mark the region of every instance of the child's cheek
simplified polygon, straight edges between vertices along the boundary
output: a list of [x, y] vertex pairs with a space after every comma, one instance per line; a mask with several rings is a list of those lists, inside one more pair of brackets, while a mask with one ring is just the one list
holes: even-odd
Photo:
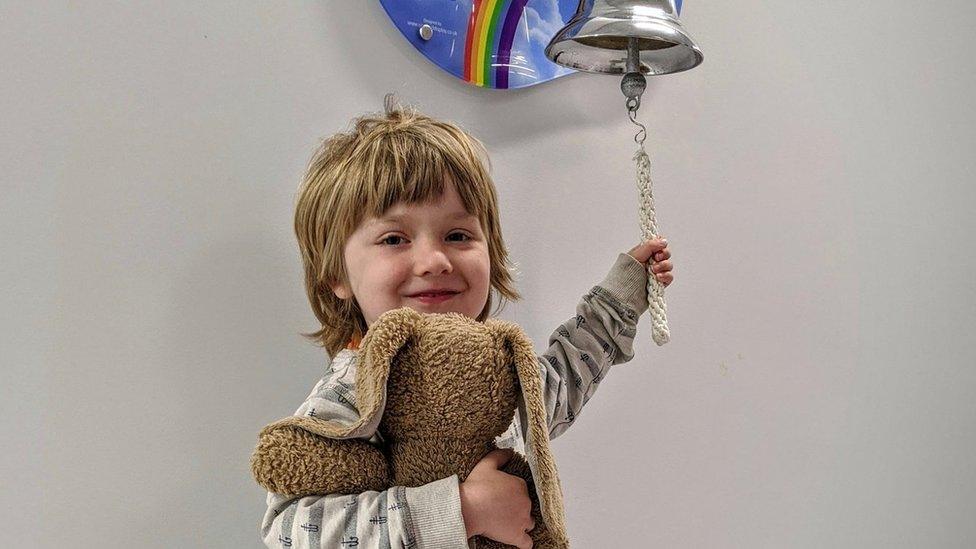
[[408, 283], [411, 277], [411, 269], [409, 265], [404, 265], [396, 262], [395, 264], [383, 266], [378, 269], [377, 276], [381, 278], [385, 286], [392, 288], [398, 288]]

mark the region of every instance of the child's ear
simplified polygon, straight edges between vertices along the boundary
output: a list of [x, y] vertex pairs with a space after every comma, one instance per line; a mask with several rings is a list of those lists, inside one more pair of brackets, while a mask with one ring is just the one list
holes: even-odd
[[347, 284], [343, 283], [336, 283], [334, 284], [330, 284], [330, 287], [333, 292], [338, 298], [343, 300], [351, 298], [353, 294], [351, 290]]

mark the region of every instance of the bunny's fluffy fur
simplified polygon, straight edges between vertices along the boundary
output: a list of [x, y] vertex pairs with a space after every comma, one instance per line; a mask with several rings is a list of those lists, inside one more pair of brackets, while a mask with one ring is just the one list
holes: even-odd
[[[368, 490], [384, 490], [394, 486], [416, 487], [455, 474], [462, 483], [480, 459], [494, 448], [494, 439], [506, 430], [517, 408], [527, 427], [527, 458], [516, 454], [501, 470], [527, 480], [536, 527], [530, 533], [537, 549], [568, 547], [557, 471], [550, 450], [537, 361], [530, 341], [516, 324], [493, 319], [481, 323], [457, 313], [425, 314], [403, 307], [383, 314], [370, 328], [360, 346], [356, 393], [360, 421], [350, 426], [320, 418], [291, 416], [264, 427], [250, 463], [256, 481], [271, 492], [294, 496], [359, 493]], [[384, 442], [376, 446], [357, 436], [375, 422]], [[476, 535], [473, 546], [486, 548], [511, 547]]]

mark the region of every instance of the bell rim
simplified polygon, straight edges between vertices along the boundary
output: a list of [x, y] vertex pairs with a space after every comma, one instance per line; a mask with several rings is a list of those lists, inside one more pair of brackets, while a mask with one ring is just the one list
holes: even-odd
[[[584, 72], [604, 74], [624, 74], [624, 67], [613, 67], [608, 70], [594, 69], [589, 66], [557, 61], [559, 56], [571, 50], [598, 53], [605, 50], [579, 42], [579, 38], [592, 38], [628, 36], [658, 40], [674, 44], [669, 48], [678, 47], [680, 53], [677, 57], [683, 60], [675, 68], [656, 72], [648, 68], [643, 54], [641, 64], [643, 74], [654, 75], [675, 74], [695, 68], [703, 62], [705, 56], [692, 38], [676, 19], [650, 16], [624, 19], [604, 16], [600, 16], [571, 22], [554, 35], [545, 50], [546, 57], [556, 64]], [[614, 27], [626, 27], [615, 31]], [[671, 38], [662, 40], [662, 35]], [[633, 32], [635, 29], [642, 32]]]

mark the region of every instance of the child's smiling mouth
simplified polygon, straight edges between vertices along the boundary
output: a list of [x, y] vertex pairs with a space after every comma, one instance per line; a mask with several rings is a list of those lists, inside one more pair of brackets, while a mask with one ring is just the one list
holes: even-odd
[[437, 304], [448, 300], [459, 294], [459, 292], [439, 292], [437, 293], [423, 293], [414, 295], [409, 297], [426, 304]]

